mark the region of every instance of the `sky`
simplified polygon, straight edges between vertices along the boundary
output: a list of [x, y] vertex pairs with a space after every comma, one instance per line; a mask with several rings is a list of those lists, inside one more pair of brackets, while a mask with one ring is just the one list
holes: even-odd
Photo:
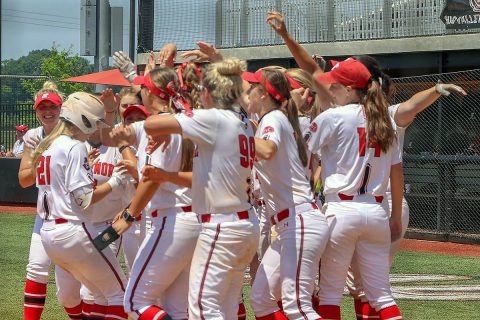
[[[2, 0], [1, 21], [1, 30], [2, 34], [1, 45], [1, 52], [2, 60], [9, 59], [18, 59], [19, 57], [27, 55], [30, 51], [37, 49], [50, 49], [55, 42], [61, 49], [72, 47], [72, 52], [76, 54], [80, 54], [80, 0]], [[110, 0], [111, 7], [124, 7], [123, 12], [124, 16], [123, 23], [124, 51], [128, 52], [129, 6], [129, 0]]]

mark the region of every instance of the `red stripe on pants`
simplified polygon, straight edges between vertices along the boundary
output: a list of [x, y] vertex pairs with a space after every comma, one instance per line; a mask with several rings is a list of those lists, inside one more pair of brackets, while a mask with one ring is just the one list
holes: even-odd
[[203, 314], [203, 308], [201, 302], [203, 290], [208, 269], [213, 253], [215, 246], [216, 243], [218, 239], [220, 231], [220, 224], [217, 224], [217, 228], [213, 243], [212, 243], [210, 252], [208, 257], [206, 263], [199, 291], [198, 303], [200, 311], [201, 319], [205, 320], [205, 318]]

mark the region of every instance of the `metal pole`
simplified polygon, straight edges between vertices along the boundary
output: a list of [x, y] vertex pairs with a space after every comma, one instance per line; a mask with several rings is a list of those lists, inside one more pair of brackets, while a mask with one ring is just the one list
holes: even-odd
[[[110, 30], [111, 26], [110, 19], [110, 6], [108, 0], [97, 0], [97, 48], [96, 65], [97, 71], [102, 71], [107, 70], [109, 65], [110, 49]], [[108, 87], [104, 85], [96, 85], [96, 92], [101, 92]]]
[[135, 5], [135, 0], [130, 0], [130, 6], [129, 37], [129, 55], [131, 60], [135, 62], [135, 37], [136, 17], [135, 12], [136, 14]]

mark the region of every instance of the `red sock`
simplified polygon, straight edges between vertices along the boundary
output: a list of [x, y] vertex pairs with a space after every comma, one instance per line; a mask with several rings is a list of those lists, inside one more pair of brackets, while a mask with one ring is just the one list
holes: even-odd
[[399, 320], [403, 319], [403, 318], [397, 305], [394, 305], [383, 309], [379, 311], [380, 319], [385, 320]]
[[245, 306], [243, 302], [240, 302], [238, 306], [238, 310], [237, 314], [238, 320], [245, 320], [246, 318], [246, 311]]
[[103, 320], [105, 319], [105, 315], [107, 310], [107, 306], [97, 304], [93, 304], [91, 307], [89, 320]]
[[74, 307], [70, 308], [64, 307], [65, 310], [70, 319], [83, 319], [82, 313], [83, 307], [83, 303], [81, 302], [80, 304]]
[[259, 317], [255, 317], [256, 320], [288, 320], [288, 319], [281, 310], [279, 310], [271, 314], [265, 316]]
[[47, 288], [47, 284], [40, 283], [27, 279], [25, 283], [24, 298], [24, 320], [40, 320], [43, 310], [45, 302]]
[[341, 319], [340, 306], [332, 305], [320, 305], [318, 309], [318, 312], [322, 318], [328, 319], [331, 320], [339, 320]]
[[94, 304], [92, 303], [88, 303], [85, 301], [83, 301], [82, 306], [82, 315], [84, 318], [85, 319], [89, 320], [90, 318], [91, 311], [93, 310]]
[[380, 319], [380, 315], [379, 314], [368, 302], [364, 302], [362, 308], [363, 319]]
[[124, 309], [123, 305], [110, 305], [112, 306], [108, 306], [106, 310], [105, 320], [114, 320], [123, 319], [127, 320], [128, 318], [128, 316]]
[[138, 319], [139, 320], [154, 320], [152, 319], [159, 320], [171, 320], [170, 316], [161, 308], [155, 305], [150, 307], [142, 313]]

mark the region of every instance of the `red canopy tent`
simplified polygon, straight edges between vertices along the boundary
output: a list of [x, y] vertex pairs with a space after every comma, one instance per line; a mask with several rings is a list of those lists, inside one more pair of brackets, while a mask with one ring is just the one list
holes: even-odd
[[73, 82], [77, 82], [95, 84], [99, 84], [121, 86], [129, 86], [131, 85], [123, 76], [118, 69], [113, 69], [111, 70], [103, 71], [70, 78], [64, 79], [60, 81]]

